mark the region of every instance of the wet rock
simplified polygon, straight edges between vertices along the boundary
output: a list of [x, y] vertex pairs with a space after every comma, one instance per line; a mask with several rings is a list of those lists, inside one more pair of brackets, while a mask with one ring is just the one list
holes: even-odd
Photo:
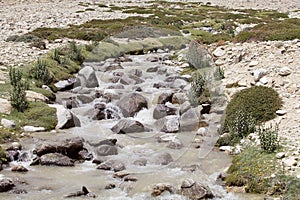
[[172, 162], [173, 162], [173, 160], [172, 156], [168, 153], [162, 153], [158, 155], [157, 155], [155, 159], [154, 163], [158, 165], [167, 165]]
[[102, 145], [98, 147], [97, 146], [96, 152], [98, 156], [102, 156], [117, 155], [118, 153], [118, 151], [116, 147], [114, 146], [103, 144], [105, 145]]
[[76, 83], [76, 79], [74, 78], [70, 78], [70, 79], [58, 81], [58, 82], [53, 85], [58, 89], [56, 90], [62, 91], [69, 90], [73, 88], [74, 86], [75, 81]]
[[18, 160], [18, 158], [20, 154], [18, 150], [9, 150], [5, 151], [5, 157], [9, 163], [10, 162], [13, 161]]
[[158, 66], [154, 66], [156, 67], [151, 67], [146, 70], [146, 72], [153, 73], [158, 71]]
[[88, 150], [86, 149], [84, 149], [78, 152], [79, 160], [85, 160], [89, 161], [93, 159], [93, 154], [88, 152]]
[[121, 119], [116, 125], [111, 128], [112, 131], [119, 134], [133, 133], [140, 132], [144, 132], [145, 130], [145, 128], [143, 124], [135, 120], [127, 119]]
[[171, 93], [162, 93], [158, 98], [157, 104], [164, 104], [168, 102], [171, 102], [172, 100], [172, 98], [173, 94]]
[[198, 169], [200, 169], [200, 166], [197, 164], [192, 164], [194, 165], [186, 166], [182, 167], [181, 170], [184, 171], [193, 172], [197, 170]]
[[15, 188], [10, 191], [8, 192], [11, 194], [27, 194], [28, 192], [24, 189], [19, 189]]
[[199, 127], [200, 116], [200, 112], [198, 108], [192, 108], [190, 109], [181, 115], [180, 120], [180, 130], [183, 131], [194, 131], [198, 129]]
[[128, 72], [128, 73], [132, 75], [134, 75], [138, 77], [141, 77], [142, 75], [142, 70], [138, 69], [133, 69]]
[[45, 143], [41, 143], [43, 144], [37, 144], [37, 145], [33, 151], [33, 153], [39, 156], [41, 156], [45, 154], [51, 153], [55, 153], [57, 149], [55, 144]]
[[125, 177], [131, 174], [125, 171], [121, 171], [123, 172], [117, 172], [113, 174], [113, 178], [123, 179]]
[[91, 162], [98, 165], [106, 161], [102, 158], [96, 158]]
[[205, 186], [198, 182], [196, 182], [191, 179], [187, 179], [182, 182], [180, 193], [188, 198], [192, 200], [209, 199], [213, 198], [214, 196], [209, 188]]
[[155, 124], [158, 129], [159, 130], [166, 133], [174, 133], [179, 131], [179, 117], [176, 115], [170, 115], [156, 121]]
[[178, 139], [178, 137], [174, 134], [168, 133], [170, 134], [165, 134], [157, 137], [158, 142], [168, 143], [168, 147], [172, 149], [181, 149], [183, 146], [182, 142]]
[[109, 190], [109, 189], [113, 189], [117, 186], [113, 183], [109, 183], [111, 184], [106, 185], [104, 189]]
[[29, 170], [27, 168], [21, 165], [16, 166], [12, 167], [11, 171], [16, 172], [26, 172]]
[[126, 75], [123, 75], [120, 80], [120, 84], [121, 83], [125, 85], [135, 85], [136, 83], [136, 81], [130, 78]]
[[182, 104], [187, 101], [188, 101], [188, 98], [186, 94], [184, 93], [175, 93], [174, 95], [173, 93], [172, 99], [172, 103], [175, 104]]
[[22, 145], [18, 142], [14, 142], [5, 150], [22, 150]]
[[83, 104], [87, 104], [92, 102], [94, 100], [91, 96], [82, 94], [78, 94], [80, 95], [77, 95], [77, 99]]
[[135, 81], [135, 84], [140, 84], [146, 82], [138, 76], [130, 74], [129, 77], [130, 78]]
[[120, 69], [124, 69], [121, 65], [120, 63], [114, 63], [112, 64], [107, 67], [106, 66], [105, 72], [113, 71], [116, 70]]
[[120, 189], [126, 192], [130, 192], [133, 188], [134, 186], [132, 182], [122, 182], [119, 186]]
[[124, 177], [124, 181], [129, 182], [137, 182], [138, 180], [138, 178], [134, 176], [130, 175]]
[[97, 147], [103, 145], [108, 145], [112, 146], [116, 145], [117, 141], [117, 139], [104, 139], [106, 140], [102, 140], [98, 142], [92, 143], [94, 142], [87, 141], [88, 144], [92, 146]]
[[47, 130], [43, 127], [39, 127], [29, 126], [24, 126], [23, 129], [24, 132], [41, 132]]
[[135, 165], [140, 166], [146, 166], [147, 162], [147, 159], [145, 158], [140, 158], [136, 160], [132, 163]]
[[80, 127], [81, 124], [79, 119], [69, 110], [65, 109], [62, 105], [51, 105], [49, 106], [53, 107], [57, 109], [57, 116], [58, 122], [56, 128], [61, 129], [66, 129], [74, 127]]
[[30, 164], [30, 166], [39, 165], [40, 163], [40, 157], [37, 157], [33, 158], [33, 160]]
[[161, 83], [155, 83], [153, 84], [153, 88], [159, 89], [160, 88], [167, 88], [170, 86], [164, 82], [159, 82]]
[[79, 152], [84, 149], [83, 146], [84, 139], [81, 137], [75, 137], [73, 138], [67, 139], [57, 145], [56, 150], [56, 152], [60, 153], [69, 157], [73, 159], [78, 159], [79, 157]]
[[125, 165], [122, 161], [113, 159], [112, 160], [104, 161], [106, 162], [99, 164], [101, 165], [98, 165], [96, 169], [107, 170], [111, 170], [116, 172], [121, 171], [126, 169]]
[[15, 186], [15, 185], [11, 179], [7, 178], [2, 178], [0, 181], [0, 192], [6, 192], [12, 190]]
[[289, 67], [285, 66], [286, 67], [282, 67], [279, 71], [279, 75], [282, 76], [287, 76], [291, 74], [291, 69]]
[[158, 183], [160, 184], [156, 184], [153, 188], [151, 195], [155, 197], [159, 196], [163, 193], [166, 192], [173, 193], [175, 192], [175, 188], [172, 185], [164, 183]]
[[122, 98], [122, 99], [117, 102], [117, 106], [121, 109], [122, 112], [124, 117], [132, 117], [143, 108], [148, 108], [148, 104], [146, 98], [141, 95], [137, 93], [132, 93]]
[[184, 102], [182, 105], [181, 103], [179, 111], [180, 115], [181, 115], [190, 109], [191, 109], [191, 103], [188, 101]]
[[97, 78], [95, 72], [93, 68], [89, 66], [86, 66], [79, 71], [76, 81], [75, 86], [80, 86], [90, 88], [94, 88], [99, 86]]
[[15, 120], [10, 120], [3, 118], [1, 120], [1, 125], [5, 128], [11, 129], [15, 129], [16, 125], [14, 121]]
[[76, 191], [78, 192], [71, 193], [65, 196], [65, 198], [70, 198], [84, 196], [94, 198], [96, 198], [96, 195], [88, 191], [88, 189], [84, 186], [83, 186], [81, 191]]
[[153, 112], [153, 118], [155, 119], [159, 119], [164, 117], [168, 115], [176, 115], [177, 109], [175, 108], [169, 107], [163, 104], [157, 104]]
[[201, 127], [197, 130], [196, 134], [202, 136], [206, 136], [208, 132], [208, 129], [204, 127]]
[[0, 113], [8, 114], [12, 113], [11, 112], [12, 107], [9, 101], [5, 99], [1, 98], [0, 99]]
[[94, 106], [94, 110], [92, 115], [92, 119], [95, 120], [113, 119], [117, 119], [120, 118], [120, 117], [117, 110], [113, 110], [113, 108], [108, 108], [106, 103], [104, 103], [100, 102], [102, 103], [98, 103]]
[[64, 155], [57, 153], [49, 153], [40, 157], [40, 163], [41, 165], [54, 166], [74, 166], [74, 161], [68, 157]]

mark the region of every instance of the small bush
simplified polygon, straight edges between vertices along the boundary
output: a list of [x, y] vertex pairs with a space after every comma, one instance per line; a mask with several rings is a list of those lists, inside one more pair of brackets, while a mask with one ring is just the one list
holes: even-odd
[[187, 60], [191, 65], [198, 69], [207, 68], [205, 67], [210, 67], [209, 59], [208, 57], [208, 53], [206, 49], [198, 43], [194, 41], [192, 43], [191, 41], [188, 51], [186, 55], [187, 59]]
[[200, 104], [207, 103], [211, 102], [210, 101], [209, 96], [210, 98], [210, 92], [208, 88], [207, 87], [207, 83], [206, 79], [198, 69], [197, 71], [193, 72], [191, 80], [191, 88], [188, 94], [189, 99], [192, 106], [196, 106]]
[[10, 94], [10, 98], [12, 107], [16, 109], [19, 112], [24, 112], [28, 107], [28, 102], [26, 99], [26, 90], [30, 89], [29, 88], [29, 86], [28, 82], [22, 80], [22, 72], [19, 70], [14, 69], [16, 68], [11, 67], [9, 72], [9, 76], [12, 87], [13, 86], [11, 91]]
[[224, 70], [219, 66], [217, 66], [215, 72], [214, 71], [214, 76], [215, 80], [220, 80], [225, 78], [224, 74]]
[[78, 48], [78, 46], [74, 43], [76, 42], [71, 42], [69, 46], [70, 51], [69, 52], [69, 58], [73, 61], [79, 64], [82, 64], [85, 58], [84, 57], [80, 48]]
[[62, 64], [62, 62], [61, 58], [59, 54], [59, 51], [56, 49], [55, 48], [52, 54], [51, 53], [51, 58], [57, 62], [58, 64]]
[[246, 136], [251, 132], [255, 131], [255, 125], [272, 119], [276, 117], [276, 111], [280, 108], [282, 103], [277, 92], [271, 88], [260, 86], [256, 86], [249, 88], [245, 89], [235, 94], [227, 106], [225, 120], [222, 128], [222, 132], [228, 132], [242, 138]]
[[48, 69], [48, 65], [46, 61], [47, 60], [39, 59], [38, 59], [33, 69], [33, 75], [36, 80], [36, 85], [39, 87], [43, 86], [41, 85], [46, 85], [51, 83], [52, 81], [52, 77]]
[[278, 131], [278, 127], [272, 128], [273, 127], [266, 128], [260, 127], [258, 130], [261, 146], [262, 149], [267, 152], [270, 153], [274, 152], [278, 147], [279, 145]]

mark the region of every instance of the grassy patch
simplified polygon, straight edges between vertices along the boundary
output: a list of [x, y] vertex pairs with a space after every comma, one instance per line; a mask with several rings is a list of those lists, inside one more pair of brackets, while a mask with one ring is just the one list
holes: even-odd
[[46, 104], [42, 102], [30, 102], [29, 104], [29, 108], [27, 109], [22, 113], [15, 110], [12, 110], [11, 114], [9, 115], [2, 115], [3, 118], [12, 119], [14, 120], [16, 124], [18, 129], [26, 125], [37, 126], [45, 127], [48, 130], [54, 129], [57, 123], [56, 109], [50, 107]]

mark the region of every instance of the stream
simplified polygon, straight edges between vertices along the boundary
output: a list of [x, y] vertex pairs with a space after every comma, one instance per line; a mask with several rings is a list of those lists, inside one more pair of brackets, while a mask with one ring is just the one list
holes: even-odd
[[[199, 106], [194, 109], [190, 106], [186, 95], [190, 88], [187, 76], [180, 76], [182, 68], [171, 62], [169, 52], [161, 52], [142, 55], [131, 55], [115, 59], [111, 59], [98, 63], [84, 63], [84, 68], [93, 69], [89, 71], [79, 72], [77, 81], [73, 90], [57, 93], [57, 104], [68, 106], [70, 111], [80, 120], [75, 122], [76, 127], [60, 130], [56, 133], [48, 132], [32, 133], [31, 137], [23, 138], [20, 142], [23, 148], [22, 152], [27, 154], [26, 159], [11, 162], [10, 167], [4, 168], [1, 172], [2, 176], [16, 179], [26, 182], [17, 187], [27, 192], [23, 194], [7, 193], [0, 193], [0, 199], [20, 199], [24, 200], [53, 199], [65, 199], [66, 195], [81, 190], [83, 185], [99, 199], [125, 200], [134, 199], [189, 199], [188, 195], [183, 195], [178, 192], [184, 180], [191, 180], [199, 182], [209, 188], [213, 194], [215, 199], [261, 199], [260, 196], [228, 193], [216, 180], [219, 174], [227, 169], [231, 162], [231, 157], [215, 148], [214, 145], [218, 137], [218, 127], [223, 113], [217, 111], [224, 108], [213, 105], [211, 111], [200, 114], [204, 107]], [[106, 170], [96, 169], [97, 165], [90, 160], [75, 163], [74, 167], [64, 167], [37, 165], [30, 165], [35, 156], [33, 152], [37, 144], [45, 141], [55, 142], [74, 137], [80, 137], [84, 139], [84, 147], [96, 158], [103, 162], [113, 159], [124, 164], [124, 170]], [[117, 151], [105, 156], [99, 154], [99, 142], [108, 139], [117, 139], [116, 146]], [[175, 192], [163, 191], [159, 196], [151, 195], [153, 188], [158, 184], [172, 185]], [[130, 94], [137, 94], [148, 103], [143, 106], [137, 106], [137, 99], [126, 99]], [[21, 173], [11, 171], [11, 166], [21, 165], [27, 168], [28, 172]], [[115, 173], [124, 174], [128, 173], [132, 179], [118, 178], [114, 177]], [[138, 107], [133, 114], [124, 108], [129, 102], [133, 103], [129, 107]], [[113, 129], [123, 119], [129, 120], [117, 127]], [[113, 185], [112, 189], [107, 189], [107, 185]], [[131, 127], [126, 127], [129, 123]]]

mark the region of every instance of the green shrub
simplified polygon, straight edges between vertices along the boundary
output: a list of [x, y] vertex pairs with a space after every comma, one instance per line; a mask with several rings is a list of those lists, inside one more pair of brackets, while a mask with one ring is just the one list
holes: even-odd
[[258, 130], [260, 140], [261, 148], [265, 151], [269, 153], [271, 153], [275, 151], [279, 146], [278, 129], [278, 127], [272, 128], [273, 127], [266, 128], [260, 127]]
[[208, 57], [208, 53], [206, 49], [198, 43], [196, 41], [192, 41], [194, 42], [191, 42], [187, 53], [186, 56], [188, 62], [193, 66], [198, 69], [207, 68], [205, 67], [210, 67], [209, 59]]
[[219, 66], [217, 66], [215, 70], [214, 75], [215, 80], [220, 80], [225, 78], [224, 74], [224, 70]]
[[23, 75], [22, 72], [19, 70], [14, 69], [16, 68], [11, 67], [9, 71], [9, 76], [12, 87], [11, 91], [10, 92], [10, 99], [12, 107], [16, 109], [19, 112], [23, 112], [27, 109], [28, 105], [28, 101], [26, 99], [26, 90], [30, 89], [29, 88], [29, 83], [21, 79]]
[[59, 51], [56, 49], [55, 48], [51, 55], [51, 58], [57, 62], [58, 64], [62, 64], [62, 62], [61, 58], [59, 54]]
[[191, 80], [191, 88], [188, 94], [189, 100], [192, 106], [196, 106], [200, 104], [207, 103], [209, 103], [210, 99], [209, 100], [210, 94], [210, 92], [208, 88], [207, 87], [207, 83], [206, 79], [198, 69], [197, 71], [193, 72]]
[[52, 77], [48, 69], [48, 65], [47, 61], [42, 59], [38, 59], [34, 66], [33, 71], [33, 76], [36, 80], [36, 84], [39, 88], [40, 87], [43, 85], [47, 85], [51, 83], [53, 78]]
[[71, 42], [69, 46], [69, 58], [73, 61], [79, 64], [82, 64], [85, 58], [84, 57], [81, 50], [75, 43], [76, 42]]
[[281, 106], [282, 102], [277, 92], [271, 88], [266, 87], [262, 86], [255, 86], [250, 88], [245, 89], [235, 94], [227, 106], [225, 120], [222, 128], [222, 132], [228, 132], [238, 137], [242, 138], [246, 136], [251, 132], [255, 131], [255, 125], [272, 119], [276, 117], [276, 112]]

